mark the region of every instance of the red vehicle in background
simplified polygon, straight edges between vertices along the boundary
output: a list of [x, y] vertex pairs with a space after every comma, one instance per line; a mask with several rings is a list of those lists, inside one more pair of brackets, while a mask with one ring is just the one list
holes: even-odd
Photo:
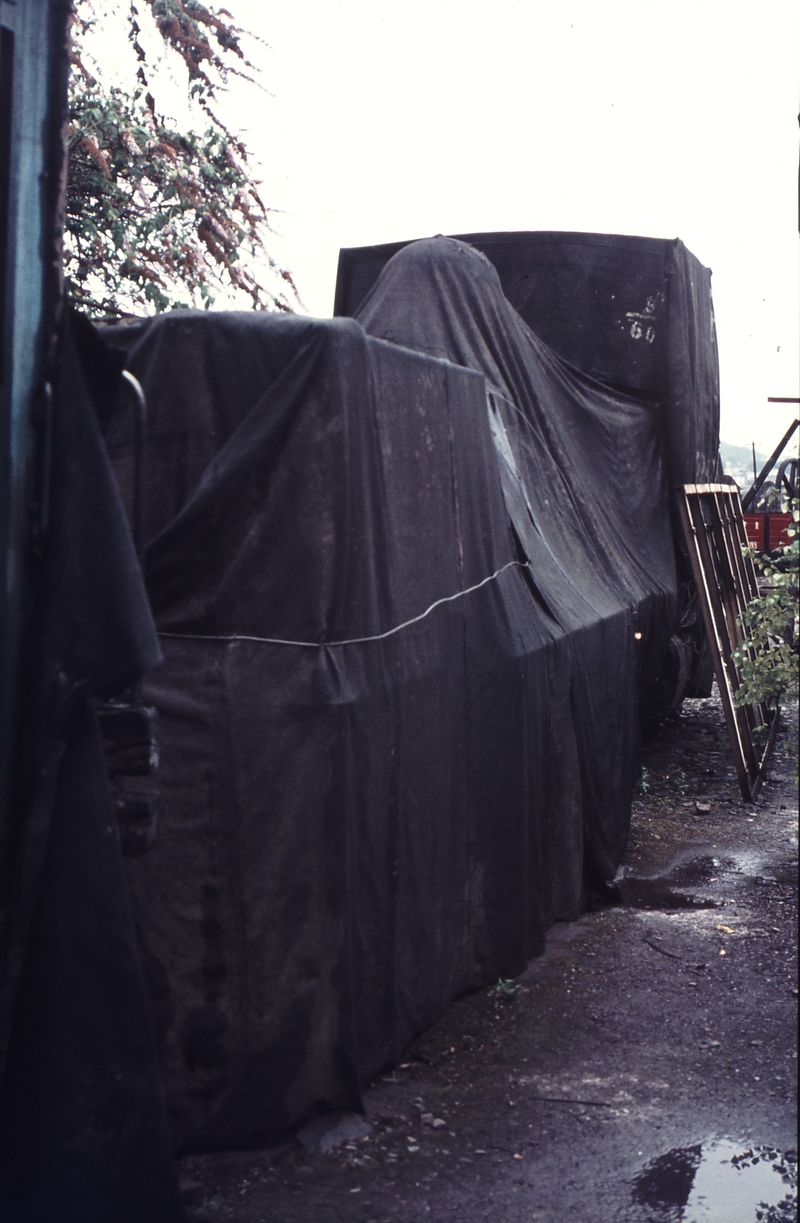
[[791, 514], [763, 511], [747, 513], [743, 515], [748, 541], [751, 547], [760, 552], [771, 551], [790, 542], [790, 538], [787, 532], [788, 525], [791, 521]]
[[744, 523], [750, 545], [759, 552], [770, 552], [789, 543], [790, 539], [787, 529], [792, 519], [792, 514], [780, 511], [787, 499], [792, 500], [797, 499], [800, 488], [798, 469], [800, 465], [797, 457], [790, 457], [779, 464], [774, 482], [767, 478], [798, 427], [800, 421], [795, 420], [750, 488], [742, 497], [742, 504]]

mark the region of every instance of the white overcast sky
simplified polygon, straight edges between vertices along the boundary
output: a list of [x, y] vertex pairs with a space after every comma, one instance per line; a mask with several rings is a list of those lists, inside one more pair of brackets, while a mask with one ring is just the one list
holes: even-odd
[[222, 107], [262, 166], [264, 200], [277, 209], [275, 256], [291, 269], [310, 314], [331, 315], [339, 247], [470, 231], [559, 229], [680, 238], [711, 269], [720, 350], [723, 440], [770, 450], [797, 409], [767, 404], [767, 397], [800, 395], [800, 279], [798, 275], [798, 108], [800, 104], [800, 7], [795, 0], [520, 0], [226, 0], [234, 19], [270, 44], [248, 47], [271, 97], [234, 83]]

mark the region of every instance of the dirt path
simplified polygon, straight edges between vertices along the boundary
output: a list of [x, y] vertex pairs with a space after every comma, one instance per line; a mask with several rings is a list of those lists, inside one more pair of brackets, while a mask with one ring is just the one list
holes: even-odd
[[546, 953], [517, 981], [463, 998], [410, 1049], [402, 1065], [367, 1091], [368, 1136], [341, 1143], [327, 1154], [308, 1155], [295, 1141], [267, 1152], [186, 1158], [182, 1163], [187, 1207], [193, 1223], [384, 1223], [785, 1223], [796, 1218], [796, 1048], [797, 794], [782, 747], [797, 728], [783, 731], [762, 796], [754, 806], [739, 800], [719, 702], [685, 701], [683, 712], [648, 748], [621, 887], [625, 902], [552, 929]]

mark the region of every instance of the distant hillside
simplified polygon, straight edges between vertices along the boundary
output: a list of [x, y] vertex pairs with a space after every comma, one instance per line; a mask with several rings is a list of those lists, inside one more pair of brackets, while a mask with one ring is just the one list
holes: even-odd
[[[753, 481], [753, 461], [751, 448], [720, 442], [720, 454], [724, 471], [728, 475], [732, 476], [742, 491], [749, 488]], [[757, 449], [756, 454], [757, 471], [760, 471], [769, 456], [761, 454]]]
[[[733, 467], [744, 467], [752, 473], [752, 448], [720, 442], [720, 453], [724, 468], [727, 473]], [[759, 471], [769, 456], [762, 454], [756, 449], [756, 460]]]

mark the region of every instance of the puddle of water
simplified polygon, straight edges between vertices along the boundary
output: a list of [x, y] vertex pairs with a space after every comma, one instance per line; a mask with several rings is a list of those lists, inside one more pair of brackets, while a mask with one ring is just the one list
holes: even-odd
[[738, 850], [733, 855], [733, 868], [735, 872], [750, 877], [764, 874], [767, 857], [763, 852], [744, 850]]
[[692, 1147], [675, 1149], [653, 1160], [639, 1175], [633, 1192], [634, 1200], [641, 1205], [661, 1210], [663, 1218], [679, 1220], [684, 1216], [678, 1213], [688, 1201], [696, 1173], [702, 1160], [702, 1146], [698, 1144]]
[[621, 891], [623, 904], [636, 908], [663, 911], [685, 909], [704, 909], [717, 907], [717, 901], [695, 897], [673, 889], [664, 878], [651, 879], [630, 877], [621, 879], [617, 885]]
[[775, 861], [765, 854], [747, 851], [737, 851], [733, 856], [732, 862], [721, 863], [721, 870], [731, 869], [735, 873], [755, 881], [785, 884], [796, 884], [798, 877], [798, 864], [796, 859], [787, 859]]
[[684, 861], [668, 872], [669, 883], [685, 886], [690, 886], [705, 883], [717, 877], [726, 864], [716, 858], [704, 855]]
[[619, 877], [614, 883], [624, 905], [637, 908], [662, 911], [692, 909], [706, 909], [718, 907], [718, 901], [695, 894], [695, 890], [715, 882], [724, 876], [739, 875], [759, 884], [792, 884], [797, 882], [797, 862], [788, 860], [769, 864], [764, 855], [744, 851], [725, 858], [717, 858], [705, 855], [680, 861], [660, 876], [653, 878]]
[[713, 1143], [675, 1149], [653, 1160], [638, 1176], [633, 1193], [634, 1201], [647, 1208], [649, 1223], [797, 1223], [797, 1172], [796, 1151], [781, 1152], [768, 1146], [743, 1147], [728, 1140], [721, 1140]]

